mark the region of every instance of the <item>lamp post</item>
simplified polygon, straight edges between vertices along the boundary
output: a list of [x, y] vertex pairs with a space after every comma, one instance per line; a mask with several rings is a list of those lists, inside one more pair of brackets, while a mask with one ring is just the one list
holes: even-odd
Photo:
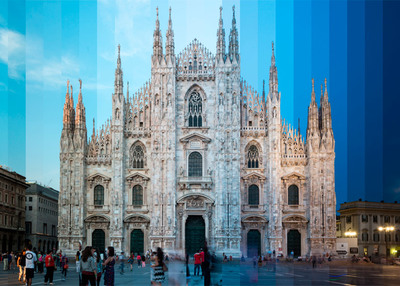
[[381, 232], [384, 231], [385, 235], [386, 249], [385, 247], [386, 255], [386, 264], [388, 264], [388, 244], [387, 233], [393, 231], [394, 231], [394, 227], [392, 226], [387, 226], [385, 227], [380, 227], [377, 229]]

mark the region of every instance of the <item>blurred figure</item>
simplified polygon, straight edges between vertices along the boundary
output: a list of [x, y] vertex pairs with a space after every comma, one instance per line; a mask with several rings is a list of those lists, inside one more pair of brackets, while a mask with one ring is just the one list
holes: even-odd
[[124, 253], [122, 250], [120, 257], [119, 255], [120, 267], [120, 274], [123, 275], [124, 273], [124, 268], [125, 258]]
[[50, 250], [49, 250], [46, 255], [45, 260], [46, 274], [44, 279], [44, 283], [46, 286], [48, 281], [51, 284], [49, 285], [53, 285], [53, 276], [55, 268], [55, 263], [53, 257], [53, 252]]
[[97, 286], [100, 286], [100, 283], [103, 270], [103, 264], [102, 266], [103, 261], [102, 260], [98, 249], [96, 249], [95, 252], [95, 258], [97, 270], [97, 276], [96, 278]]
[[211, 284], [211, 276], [210, 272], [211, 262], [211, 256], [208, 250], [208, 248], [209, 247], [205, 246], [203, 254], [204, 260], [203, 258], [202, 267], [202, 273], [204, 277], [204, 286], [210, 286]]
[[129, 257], [128, 261], [127, 261], [129, 265], [130, 263], [130, 269], [132, 272], [133, 268], [134, 257], [134, 253], [132, 251], [131, 254]]
[[104, 261], [103, 266], [105, 266], [104, 285], [107, 286], [114, 286], [114, 264], [115, 266], [114, 248], [110, 246], [107, 251], [107, 259]]
[[169, 270], [164, 262], [164, 255], [162, 250], [159, 246], [157, 249], [157, 253], [155, 259], [155, 264], [150, 267], [153, 267], [154, 269], [154, 278], [151, 282], [152, 285], [161, 285], [165, 280], [165, 272]]
[[139, 253], [137, 256], [137, 263], [139, 269], [141, 265], [141, 257]]
[[82, 257], [80, 261], [80, 269], [82, 276], [82, 285], [86, 286], [90, 283], [91, 286], [96, 286], [97, 268], [96, 263], [94, 259], [92, 251], [92, 247], [88, 246], [87, 246], [82, 253]]
[[[200, 271], [202, 260], [202, 258], [199, 252], [201, 251], [199, 251], [194, 254], [194, 276], [199, 276], [200, 275]], [[196, 274], [197, 272], [197, 275]]]

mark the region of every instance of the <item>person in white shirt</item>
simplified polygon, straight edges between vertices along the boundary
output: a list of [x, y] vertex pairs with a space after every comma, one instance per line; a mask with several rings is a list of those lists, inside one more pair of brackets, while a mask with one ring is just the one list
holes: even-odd
[[34, 277], [34, 272], [35, 264], [37, 260], [37, 257], [35, 253], [31, 251], [31, 248], [28, 244], [25, 256], [26, 261], [25, 265], [26, 273], [26, 281], [28, 286], [31, 286], [32, 282], [32, 280]]

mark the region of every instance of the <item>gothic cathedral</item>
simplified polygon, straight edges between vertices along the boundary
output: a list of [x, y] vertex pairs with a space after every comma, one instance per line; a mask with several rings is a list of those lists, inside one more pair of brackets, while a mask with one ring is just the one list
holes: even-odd
[[151, 65], [151, 80], [131, 96], [128, 86], [124, 94], [123, 74], [119, 48], [112, 101], [112, 117], [98, 130], [94, 130], [88, 141], [81, 81], [77, 104], [74, 109], [72, 86], [67, 88], [60, 145], [59, 243], [62, 250], [68, 253], [75, 253], [79, 246], [93, 245], [103, 249], [111, 244], [118, 251], [141, 253], [159, 247], [192, 253], [206, 244], [218, 254], [224, 252], [235, 257], [271, 253], [300, 256], [326, 252], [331, 253], [335, 250], [336, 206], [334, 167], [335, 156], [331, 114], [326, 81], [318, 108], [312, 80], [311, 102], [308, 109], [308, 123], [305, 141], [298, 131], [281, 119], [281, 94], [278, 88], [278, 77], [273, 44], [268, 89], [259, 94], [241, 78], [238, 34], [234, 11], [227, 52], [225, 45], [225, 32], [221, 15], [217, 32], [216, 54], [214, 55], [195, 39], [179, 55], [174, 52], [174, 37], [170, 12], [165, 48], [163, 46], [157, 11]]

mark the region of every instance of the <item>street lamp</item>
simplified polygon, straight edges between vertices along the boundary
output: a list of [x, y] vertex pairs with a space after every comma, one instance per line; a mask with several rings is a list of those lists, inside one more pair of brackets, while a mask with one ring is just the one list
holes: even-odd
[[383, 230], [385, 233], [386, 250], [385, 248], [386, 251], [386, 264], [388, 264], [388, 244], [387, 233], [393, 231], [394, 231], [395, 228], [392, 226], [388, 226], [384, 227], [379, 227], [378, 230], [382, 232]]

